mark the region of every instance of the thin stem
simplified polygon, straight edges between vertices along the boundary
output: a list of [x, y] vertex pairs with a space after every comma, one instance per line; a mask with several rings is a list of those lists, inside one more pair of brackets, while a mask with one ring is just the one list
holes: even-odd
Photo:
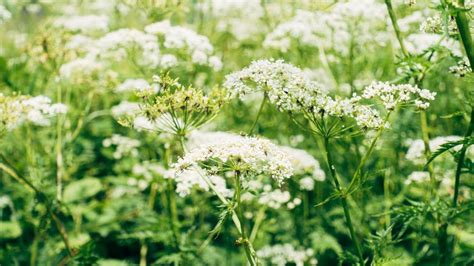
[[409, 56], [404, 44], [403, 39], [397, 20], [397, 18], [393, 9], [392, 5], [391, 0], [385, 0], [385, 2], [390, 18], [392, 25], [396, 35], [398, 41], [400, 45], [401, 50], [404, 56], [407, 57]]
[[[384, 128], [383, 127], [378, 130], [369, 147], [362, 158], [355, 172], [347, 189], [347, 193], [351, 193], [357, 184], [357, 183], [360, 179], [362, 175], [362, 171], [366, 163], [373, 151], [378, 140], [381, 136], [384, 130]], [[390, 112], [388, 112], [384, 120], [384, 125], [389, 119], [391, 114], [391, 110]]]
[[[466, 15], [466, 11], [459, 11], [456, 15], [455, 19], [458, 28], [462, 43], [471, 66], [471, 68], [474, 67], [474, 46], [472, 38], [470, 31], [469, 20]], [[459, 3], [460, 1], [461, 8], [465, 8], [464, 1], [465, 0], [460, 0]]]
[[[426, 111], [421, 111], [420, 114], [420, 121], [422, 134], [422, 138], [424, 145], [424, 149], [425, 149], [424, 153], [427, 160], [431, 157], [431, 150], [429, 142], [430, 142], [429, 133], [429, 127], [428, 127]], [[427, 168], [430, 178], [431, 184], [432, 182], [431, 192], [431, 196], [436, 196], [437, 184], [432, 164], [428, 164]]]
[[146, 266], [147, 264], [147, 256], [148, 248], [144, 240], [143, 240], [141, 244], [140, 253], [140, 266]]
[[[452, 204], [453, 208], [457, 208], [458, 200], [459, 193], [460, 179], [462, 173], [462, 169], [464, 162], [465, 157], [468, 146], [468, 144], [464, 143], [461, 149], [457, 164], [455, 175], [455, 179], [454, 190], [453, 200]], [[469, 121], [469, 126], [465, 134], [465, 138], [469, 137], [472, 135], [474, 126], [474, 107], [471, 112], [470, 123]]]
[[[64, 171], [64, 167], [62, 151], [62, 116], [60, 115], [57, 117], [56, 132], [57, 137], [55, 151], [56, 149], [56, 198], [58, 202], [62, 202], [62, 183]], [[61, 104], [61, 98], [62, 94], [61, 90], [61, 86], [58, 86], [57, 93], [57, 102]]]
[[261, 115], [262, 112], [265, 104], [266, 102], [267, 97], [266, 93], [265, 93], [260, 106], [255, 120], [251, 128], [248, 133], [248, 135], [251, 135], [253, 132]]
[[346, 221], [352, 240], [356, 248], [357, 255], [359, 259], [359, 264], [362, 266], [364, 265], [364, 260], [361, 248], [357, 239], [356, 236], [351, 217], [346, 195], [343, 195], [343, 189], [337, 177], [334, 165], [332, 160], [331, 151], [329, 147], [329, 139], [325, 136], [324, 141], [325, 152], [327, 165], [330, 171], [330, 174], [334, 182], [335, 187], [338, 192], [342, 194], [340, 198], [342, 207], [343, 207]]
[[241, 205], [242, 204], [241, 199], [241, 189], [240, 174], [237, 170], [236, 172], [235, 179], [235, 200], [237, 205], [236, 208], [236, 213], [241, 223], [241, 239], [239, 240], [244, 246], [245, 253], [248, 261], [251, 266], [256, 266], [257, 264], [257, 260], [251, 243], [247, 236], [245, 223], [244, 222], [243, 209]]
[[265, 213], [266, 207], [264, 206], [262, 206], [256, 216], [255, 222], [250, 234], [249, 239], [249, 240], [251, 243], [255, 241], [258, 231], [261, 225], [261, 224], [265, 218]]

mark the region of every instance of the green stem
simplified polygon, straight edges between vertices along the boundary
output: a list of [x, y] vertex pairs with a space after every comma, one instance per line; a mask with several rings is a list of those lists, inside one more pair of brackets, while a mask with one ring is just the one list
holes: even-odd
[[236, 209], [236, 213], [241, 223], [241, 230], [240, 235], [241, 233], [240, 243], [244, 245], [244, 248], [246, 256], [248, 261], [251, 266], [256, 266], [257, 264], [257, 260], [251, 243], [248, 237], [247, 236], [243, 213], [243, 209], [241, 205], [242, 204], [241, 199], [241, 189], [240, 174], [237, 170], [236, 172], [235, 179], [235, 200], [237, 205]]
[[[422, 134], [422, 138], [424, 145], [424, 147], [425, 151], [424, 151], [426, 159], [427, 161], [431, 156], [431, 151], [429, 141], [430, 143], [429, 132], [429, 127], [428, 127], [426, 111], [421, 111], [420, 114], [420, 121]], [[436, 195], [437, 186], [437, 182], [435, 177], [433, 168], [432, 164], [428, 164], [427, 168], [430, 178], [431, 184], [432, 182], [431, 191], [431, 195], [432, 197]]]
[[[168, 208], [168, 217], [171, 224], [171, 228], [174, 242], [175, 249], [179, 251], [179, 238], [178, 219], [176, 203], [174, 195], [175, 195], [174, 185], [172, 179], [168, 179], [167, 182], [167, 191], [166, 189]], [[169, 149], [165, 149], [164, 155], [164, 159], [167, 165], [170, 165], [171, 160], [169, 152], [170, 150]], [[148, 203], [151, 204], [151, 198]], [[180, 143], [183, 144], [181, 141], [181, 137], [180, 139]]]
[[[464, 143], [461, 149], [457, 164], [455, 175], [455, 180], [454, 191], [453, 200], [452, 204], [454, 208], [457, 208], [458, 200], [459, 193], [460, 179], [462, 173], [462, 169], [464, 162], [465, 157], [468, 146], [468, 144]], [[471, 115], [469, 125], [467, 130], [465, 134], [465, 139], [471, 136], [473, 132], [474, 124], [474, 107], [471, 112]]]
[[[56, 171], [56, 198], [58, 202], [62, 202], [62, 183], [64, 171], [64, 167], [62, 149], [62, 115], [57, 116], [56, 133], [57, 137], [56, 144]], [[57, 102], [61, 104], [61, 86], [58, 86], [57, 93]]]
[[248, 133], [248, 135], [251, 135], [253, 132], [261, 115], [262, 112], [267, 98], [266, 93], [265, 93], [260, 106], [255, 120], [251, 128]]
[[391, 0], [385, 0], [385, 2], [390, 18], [392, 25], [392, 26], [394, 30], [402, 52], [405, 57], [408, 57], [408, 53], [406, 49], [404, 44], [403, 39], [397, 20], [397, 18], [393, 9], [392, 5]]
[[357, 255], [359, 259], [359, 264], [362, 266], [364, 265], [364, 260], [362, 251], [359, 243], [356, 237], [355, 231], [353, 226], [349, 208], [346, 195], [344, 195], [344, 191], [337, 177], [331, 154], [331, 151], [329, 147], [329, 140], [326, 136], [324, 139], [325, 154], [326, 156], [327, 167], [329, 168], [331, 177], [332, 177], [336, 189], [341, 195], [340, 199], [343, 208], [346, 221], [352, 240], [356, 248]]
[[[462, 43], [471, 66], [471, 68], [474, 68], [474, 45], [472, 39], [472, 37], [470, 31], [469, 20], [466, 15], [466, 11], [459, 11], [456, 15], [455, 19], [458, 28]], [[464, 4], [464, 0], [460, 0], [461, 8], [465, 8]]]
[[[385, 128], [381, 127], [377, 132], [370, 145], [368, 149], [365, 153], [356, 169], [349, 185], [346, 191], [350, 194], [358, 183], [362, 175], [362, 171], [367, 161], [371, 155], [379, 138], [380, 138]], [[384, 125], [389, 119], [391, 114], [391, 110], [390, 112], [388, 112], [384, 120]]]
[[249, 239], [249, 240], [251, 243], [255, 240], [259, 229], [265, 217], [265, 213], [266, 207], [264, 206], [262, 206], [256, 216], [255, 222], [250, 234]]

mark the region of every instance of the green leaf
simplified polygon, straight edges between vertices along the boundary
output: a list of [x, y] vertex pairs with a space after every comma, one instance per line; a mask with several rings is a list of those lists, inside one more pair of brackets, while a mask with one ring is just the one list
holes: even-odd
[[64, 202], [73, 202], [82, 200], [86, 199], [95, 195], [103, 189], [103, 187], [99, 179], [90, 177], [88, 177], [71, 183], [66, 186], [64, 192]]
[[0, 239], [11, 239], [19, 237], [22, 233], [22, 230], [20, 224], [16, 221], [0, 221]]
[[474, 140], [470, 137], [466, 137], [466, 138], [460, 140], [447, 142], [441, 145], [440, 148], [431, 154], [431, 155], [428, 161], [425, 166], [432, 162], [434, 159], [453, 148], [459, 145], [461, 145], [465, 143], [469, 146], [470, 145], [472, 145], [473, 141]]

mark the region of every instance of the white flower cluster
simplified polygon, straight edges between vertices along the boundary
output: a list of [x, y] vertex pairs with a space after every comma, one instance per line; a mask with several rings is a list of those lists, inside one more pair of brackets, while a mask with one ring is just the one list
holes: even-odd
[[103, 64], [97, 61], [91, 57], [86, 57], [84, 58], [78, 58], [68, 62], [62, 65], [59, 70], [59, 77], [64, 80], [77, 81], [85, 77], [90, 77], [99, 74], [104, 68]]
[[255, 38], [262, 30], [264, 28], [261, 20], [264, 14], [264, 11], [259, 0], [248, 0], [244, 1], [234, 0], [212, 0], [208, 1], [205, 1], [200, 7], [203, 12], [208, 16], [212, 16], [218, 21], [216, 29], [220, 32], [229, 32], [238, 40], [243, 40]]
[[[292, 175], [293, 171], [290, 161], [286, 158], [286, 154], [268, 140], [259, 138], [249, 137], [244, 137], [237, 139], [231, 138], [227, 139], [223, 139], [210, 144], [204, 144], [186, 153], [184, 157], [180, 158], [174, 166], [176, 173], [176, 178], [180, 178], [186, 174], [186, 170], [192, 169], [206, 163], [213, 162], [221, 163], [233, 170], [237, 170], [241, 172], [245, 178], [255, 175], [267, 175], [275, 180], [280, 184]], [[219, 167], [221, 171], [225, 169]]]
[[94, 39], [85, 35], [79, 34], [75, 34], [69, 39], [65, 45], [65, 48], [70, 51], [75, 51], [79, 53], [87, 53], [91, 48], [94, 44]]
[[116, 134], [115, 134], [110, 138], [108, 138], [104, 139], [102, 143], [104, 147], [108, 147], [115, 146], [115, 150], [113, 154], [114, 159], [120, 159], [124, 157], [125, 156], [129, 155], [133, 157], [137, 157], [138, 155], [138, 149], [137, 149], [141, 144], [139, 140], [137, 140], [127, 137]]
[[277, 49], [283, 52], [287, 52], [291, 48], [293, 40], [296, 40], [301, 45], [312, 47], [319, 45], [323, 40], [320, 35], [324, 26], [321, 22], [321, 18], [319, 13], [315, 13], [303, 10], [297, 10], [295, 17], [289, 21], [278, 25], [272, 32], [267, 35], [263, 43], [264, 47]]
[[68, 16], [58, 18], [53, 21], [53, 26], [58, 28], [62, 28], [74, 32], [88, 33], [99, 32], [106, 32], [109, 28], [109, 20], [107, 16], [101, 15], [86, 15], [84, 16]]
[[340, 54], [344, 55], [348, 54], [350, 43], [355, 42], [359, 46], [376, 43], [384, 44], [389, 39], [389, 35], [383, 30], [379, 30], [385, 28], [386, 13], [386, 9], [384, 5], [372, 0], [354, 0], [345, 2], [337, 2], [329, 12], [325, 11], [312, 12], [303, 10], [298, 10], [294, 18], [277, 26], [272, 32], [267, 35], [263, 43], [264, 47], [274, 48], [286, 53], [293, 43], [300, 45], [312, 47], [334, 48]]
[[281, 148], [287, 155], [292, 164], [294, 171], [294, 175], [302, 175], [311, 174], [315, 180], [320, 181], [325, 181], [325, 174], [322, 170], [319, 163], [312, 155], [305, 151], [300, 149], [297, 149], [285, 146], [281, 146]]
[[429, 181], [430, 179], [429, 173], [424, 171], [413, 171], [404, 182], [405, 185], [409, 185], [413, 183], [423, 183]]
[[134, 165], [132, 169], [132, 172], [134, 175], [143, 177], [147, 180], [150, 181], [152, 180], [154, 176], [160, 176], [165, 178], [169, 177], [166, 169], [161, 165], [160, 164], [148, 161], [144, 161], [142, 162]]
[[247, 67], [237, 72], [227, 75], [225, 80], [224, 87], [228, 89], [231, 97], [242, 97], [255, 91], [265, 91], [270, 101], [282, 110], [289, 111], [299, 110], [302, 106], [307, 107], [312, 105], [312, 101], [321, 91], [318, 84], [308, 79], [302, 70], [290, 64], [286, 63], [282, 60], [262, 60], [254, 61]]
[[362, 97], [367, 99], [371, 99], [376, 97], [380, 99], [387, 110], [394, 110], [397, 105], [402, 104], [406, 104], [414, 101], [416, 107], [423, 110], [428, 108], [431, 100], [432, 102], [437, 94], [426, 89], [421, 89], [416, 86], [408, 84], [401, 84], [397, 85], [379, 81], [380, 82], [374, 82], [365, 88]]
[[67, 113], [67, 106], [61, 103], [57, 103], [53, 104], [50, 98], [42, 95], [34, 97], [16, 96], [18, 97], [7, 97], [0, 93], [0, 125], [7, 130], [12, 130], [25, 123], [30, 123], [39, 126], [49, 126], [51, 123], [50, 119], [58, 115]]
[[414, 33], [416, 34], [411, 34], [405, 38], [404, 43], [406, 48], [409, 53], [417, 55], [421, 54], [425, 52], [430, 48], [437, 46], [442, 47], [449, 50], [453, 55], [461, 57], [462, 56], [461, 47], [458, 41], [452, 38], [445, 38], [443, 35], [430, 33]]
[[6, 9], [3, 5], [0, 5], [0, 25], [6, 21], [10, 20], [12, 16], [11, 12]]
[[277, 244], [272, 246], [266, 246], [257, 251], [257, 256], [263, 260], [264, 265], [284, 266], [289, 264], [299, 266], [304, 266], [306, 262], [310, 265], [317, 265], [317, 260], [313, 258], [315, 252], [311, 249], [297, 249], [290, 244]]
[[255, 91], [264, 91], [267, 95], [271, 103], [275, 104], [281, 111], [297, 111], [312, 112], [316, 115], [323, 114], [338, 117], [346, 117], [353, 118], [361, 128], [368, 129], [380, 128], [385, 126], [377, 111], [369, 106], [360, 103], [361, 97], [357, 96], [343, 99], [339, 98], [333, 98], [323, 93], [318, 84], [308, 79], [302, 70], [281, 60], [260, 60], [254, 62], [249, 66], [240, 71], [226, 76], [224, 87], [228, 89], [231, 97], [241, 97]]
[[[280, 209], [285, 204], [288, 209], [292, 209], [301, 204], [301, 199], [297, 198], [296, 198], [292, 200], [291, 195], [288, 191], [283, 191], [279, 189], [272, 190], [270, 189], [265, 190], [265, 191], [258, 195], [258, 203], [262, 205], [265, 205], [270, 208], [275, 209]], [[269, 187], [270, 186], [265, 186], [265, 188]]]
[[30, 122], [36, 125], [43, 126], [50, 126], [50, 118], [58, 115], [59, 114], [63, 114], [67, 113], [67, 106], [61, 103], [57, 103], [53, 104], [52, 103], [51, 99], [45, 96], [39, 95], [41, 96], [32, 97], [25, 100], [20, 103], [25, 106], [26, 110], [28, 110], [25, 117], [26, 121]]
[[[423, 140], [419, 139], [410, 142], [409, 145], [410, 145], [405, 157], [409, 161], [416, 165], [423, 165], [426, 161], [424, 153], [425, 153], [425, 148]], [[431, 139], [429, 142], [429, 146], [431, 151], [433, 152], [440, 148], [441, 145], [448, 142], [457, 141], [463, 138], [459, 136], [441, 136]], [[468, 158], [474, 159], [474, 146], [470, 146], [466, 154]], [[454, 150], [458, 150], [462, 147], [459, 145], [455, 147], [454, 146]]]
[[[430, 17], [429, 17], [424, 21], [421, 23], [420, 27], [420, 31], [426, 33], [438, 33], [442, 34], [444, 30], [445, 26], [443, 21], [441, 17], [438, 15]], [[453, 19], [449, 19], [448, 24], [448, 31], [449, 35], [456, 35], [458, 31], [456, 23]]]
[[[314, 186], [314, 181], [324, 181], [326, 176], [319, 163], [315, 158], [306, 151], [285, 146], [279, 146], [280, 150], [286, 154], [292, 166], [294, 175], [303, 176], [307, 176], [312, 182], [311, 189], [307, 185], [305, 189], [306, 190], [312, 190]], [[189, 136], [186, 145], [189, 149], [193, 149], [202, 145], [217, 144], [224, 139], [235, 141], [243, 141], [246, 137], [239, 135], [226, 132], [216, 132], [194, 131]], [[310, 181], [306, 181], [308, 185]]]
[[156, 66], [160, 65], [160, 52], [159, 45], [155, 36], [135, 29], [124, 28], [109, 33], [97, 40], [91, 50], [89, 56], [96, 58], [101, 58], [110, 59], [114, 61], [124, 60], [131, 52], [136, 56], [137, 64], [144, 66], [156, 67]]
[[463, 77], [469, 73], [473, 72], [472, 71], [469, 60], [465, 56], [462, 60], [458, 61], [457, 65], [453, 66], [452, 65], [449, 69], [449, 72], [453, 74], [457, 77]]
[[222, 69], [222, 63], [219, 57], [213, 55], [213, 47], [208, 38], [197, 33], [187, 28], [179, 26], [172, 26], [169, 20], [166, 20], [154, 23], [146, 26], [144, 31], [148, 34], [156, 35], [161, 37], [164, 39], [163, 43], [163, 47], [167, 49], [174, 49], [185, 50], [190, 56], [193, 63], [201, 65], [207, 65], [211, 67], [216, 71]]
[[111, 109], [112, 116], [116, 119], [119, 119], [120, 117], [127, 116], [131, 116], [139, 112], [140, 108], [139, 103], [126, 101], [122, 101], [117, 105], [113, 106]]
[[143, 161], [143, 162], [135, 164], [132, 169], [133, 177], [128, 178], [127, 185], [131, 186], [135, 186], [142, 191], [148, 188], [150, 184], [153, 180], [155, 176], [166, 177], [167, 171], [160, 164], [148, 161]]
[[[142, 91], [149, 88], [151, 86], [150, 85], [146, 80], [142, 79], [128, 79], [121, 83], [115, 90], [115, 92], [119, 93], [128, 92]], [[156, 89], [155, 92], [157, 91]]]
[[225, 179], [223, 177], [216, 175], [208, 175], [203, 169], [195, 167], [196, 168], [188, 169], [183, 171], [177, 175], [175, 171], [171, 170], [168, 174], [169, 177], [173, 178], [176, 183], [176, 192], [179, 196], [184, 197], [190, 194], [193, 187], [197, 187], [204, 191], [209, 191], [210, 187], [202, 175], [205, 175], [209, 181], [219, 194], [224, 197], [229, 198], [233, 196], [233, 190], [228, 188], [227, 187]]

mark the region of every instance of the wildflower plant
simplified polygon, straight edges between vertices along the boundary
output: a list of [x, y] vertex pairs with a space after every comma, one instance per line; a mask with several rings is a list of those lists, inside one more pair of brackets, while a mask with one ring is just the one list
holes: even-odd
[[[236, 241], [244, 246], [248, 261], [252, 265], [258, 265], [258, 258], [248, 235], [248, 230], [245, 225], [242, 203], [242, 195], [245, 191], [244, 182], [248, 182], [260, 175], [271, 177], [276, 183], [280, 185], [288, 178], [292, 175], [293, 171], [290, 161], [284, 156], [286, 154], [268, 140], [250, 137], [239, 138], [231, 137], [209, 144], [205, 144], [194, 149], [184, 155], [174, 166], [175, 178], [179, 179], [189, 174], [190, 169], [198, 172], [196, 178], [202, 178], [205, 182], [219, 198], [222, 202], [231, 208], [231, 215], [241, 237]], [[230, 202], [224, 197], [209, 178], [209, 176], [215, 173], [230, 173], [233, 179], [234, 187], [234, 194]]]
[[[153, 86], [141, 90], [137, 92], [137, 96], [141, 98], [142, 102], [139, 114], [143, 115], [146, 119], [154, 125], [153, 129], [157, 131], [171, 134], [182, 137], [186, 136], [193, 130], [200, 127], [214, 118], [225, 103], [227, 99], [225, 91], [219, 88], [213, 88], [207, 95], [203, 90], [192, 87], [193, 86], [186, 87], [180, 84], [177, 79], [173, 79], [167, 74], [160, 76], [154, 76], [153, 81], [156, 85], [159, 91], [155, 91]], [[128, 117], [120, 121], [123, 125], [133, 126], [132, 118]]]
[[472, 247], [473, 172], [473, 80], [472, 1], [454, 0], [426, 1], [356, 0], [339, 1], [183, 0], [151, 1], [99, 0], [67, 1], [23, 1], [3, 0], [0, 5], [0, 265], [8, 265], [220, 265], [457, 265], [472, 264]]

